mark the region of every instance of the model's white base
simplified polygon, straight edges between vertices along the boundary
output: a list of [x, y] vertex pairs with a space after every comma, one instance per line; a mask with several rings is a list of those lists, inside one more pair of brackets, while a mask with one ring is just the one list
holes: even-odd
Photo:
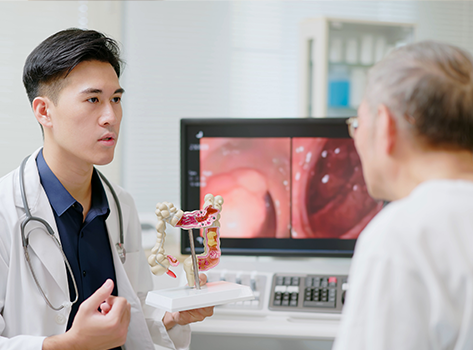
[[200, 290], [186, 286], [184, 287], [152, 291], [148, 293], [146, 300], [146, 304], [171, 312], [181, 311], [242, 301], [255, 299], [250, 287], [244, 285], [222, 281], [204, 284]]

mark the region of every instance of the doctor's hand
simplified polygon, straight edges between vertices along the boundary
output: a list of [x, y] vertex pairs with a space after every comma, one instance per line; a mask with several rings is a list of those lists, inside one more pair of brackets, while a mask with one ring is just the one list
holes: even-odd
[[[163, 323], [166, 329], [169, 330], [177, 324], [182, 325], [186, 325], [190, 323], [203, 321], [207, 317], [213, 316], [214, 307], [212, 306], [208, 307], [196, 309], [177, 312], [172, 313], [166, 312], [163, 318]], [[200, 285], [202, 286], [206, 284], [207, 278], [206, 274], [199, 274]]]
[[43, 344], [43, 350], [66, 349], [79, 349], [104, 350], [120, 346], [125, 343], [130, 319], [130, 305], [126, 299], [121, 297], [116, 297], [111, 295], [114, 285], [113, 281], [109, 279], [92, 295], [80, 305], [77, 313], [74, 319], [71, 329], [64, 334], [46, 338]]

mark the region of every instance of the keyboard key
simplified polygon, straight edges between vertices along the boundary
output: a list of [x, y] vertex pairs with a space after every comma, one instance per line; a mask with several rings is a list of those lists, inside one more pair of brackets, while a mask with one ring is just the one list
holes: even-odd
[[337, 278], [333, 276], [328, 278], [328, 282], [331, 283], [332, 282], [337, 283]]
[[303, 306], [306, 307], [314, 307], [331, 308], [335, 308], [335, 302], [331, 302], [315, 301], [304, 301]]
[[288, 287], [283, 285], [279, 285], [275, 286], [275, 292], [279, 292], [282, 293], [286, 292]]

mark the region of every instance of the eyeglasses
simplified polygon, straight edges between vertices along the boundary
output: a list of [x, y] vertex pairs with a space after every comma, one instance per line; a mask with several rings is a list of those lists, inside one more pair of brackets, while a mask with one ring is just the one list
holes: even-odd
[[348, 126], [348, 130], [350, 137], [354, 138], [355, 132], [358, 127], [358, 117], [356, 116], [354, 117], [350, 117], [350, 118], [346, 120], [346, 122]]

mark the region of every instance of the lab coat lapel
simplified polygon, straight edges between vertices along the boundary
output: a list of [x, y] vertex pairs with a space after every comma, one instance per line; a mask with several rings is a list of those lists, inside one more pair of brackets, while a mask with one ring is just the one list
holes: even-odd
[[[120, 229], [118, 211], [115, 201], [107, 185], [102, 181], [102, 183], [105, 189], [110, 210], [110, 214], [106, 221], [107, 229], [110, 241], [111, 249], [114, 255], [116, 252], [117, 254], [115, 244], [120, 241]], [[120, 203], [122, 211], [123, 220], [125, 221], [125, 217], [124, 217], [123, 213], [127, 213], [129, 210], [129, 206], [125, 203]], [[125, 223], [122, 224], [125, 225]]]
[[[119, 240], [119, 221], [118, 210], [116, 206], [115, 201], [108, 187], [104, 184], [110, 209], [110, 214], [106, 221], [112, 253], [119, 296], [126, 298], [131, 305], [131, 318], [126, 342], [124, 348], [129, 349], [154, 350], [154, 346], [143, 313], [141, 303], [130, 282], [127, 274], [116, 249], [115, 245]], [[129, 204], [122, 201], [120, 203], [123, 219], [124, 234], [125, 238], [123, 247], [127, 248], [126, 233], [127, 224], [130, 210]], [[131, 261], [125, 262], [130, 263]]]
[[[46, 227], [36, 221], [27, 224], [25, 230], [25, 236], [29, 237], [30, 255], [32, 251], [37, 258], [31, 257], [33, 268], [41, 281], [49, 281], [41, 266], [42, 264], [64, 294], [58, 296], [61, 304], [65, 300], [69, 300], [69, 292], [65, 265], [62, 254], [56, 243], [47, 231]], [[24, 177], [25, 183], [25, 190], [29, 208], [33, 217], [37, 217], [46, 221], [52, 228], [55, 236], [60, 243], [60, 240], [56, 224], [50, 203], [40, 181], [35, 159], [39, 149], [29, 158], [26, 165]], [[44, 286], [42, 283], [42, 288], [49, 292], [48, 295], [57, 294], [52, 292], [51, 286]], [[23, 207], [19, 191], [17, 191], [17, 206]], [[17, 178], [18, 184], [17, 188], [19, 189], [19, 181]]]

